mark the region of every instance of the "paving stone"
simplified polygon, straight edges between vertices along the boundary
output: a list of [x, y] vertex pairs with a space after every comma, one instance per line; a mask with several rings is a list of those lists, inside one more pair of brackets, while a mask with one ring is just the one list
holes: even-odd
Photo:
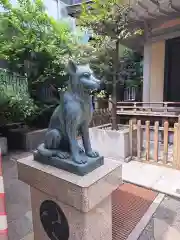
[[25, 215], [26, 215], [27, 211], [27, 207], [23, 204], [19, 205], [21, 204], [11, 204], [7, 202], [6, 203], [7, 219], [8, 223], [9, 223], [15, 220], [20, 218]]
[[144, 230], [138, 240], [179, 240], [180, 238], [180, 200], [172, 198], [173, 197], [165, 197], [164, 199], [159, 206], [153, 217]]
[[[31, 231], [32, 233], [32, 218], [31, 209], [30, 194], [30, 190], [28, 185], [18, 180], [17, 167], [16, 159], [29, 155], [26, 153], [22, 154], [18, 152], [19, 153], [15, 153], [15, 155], [11, 154], [8, 156], [3, 157], [3, 171], [4, 185], [6, 196], [6, 206], [8, 225], [8, 230], [9, 240], [19, 240], [25, 237], [26, 236], [32, 236]], [[33, 240], [33, 237], [29, 238], [25, 239], [26, 240]]]
[[5, 185], [6, 199], [9, 204], [19, 204], [19, 202], [24, 203], [22, 204], [27, 204], [27, 208], [28, 207], [30, 198], [30, 193], [28, 185], [22, 182], [17, 179], [14, 179], [11, 184], [7, 187], [5, 183]]
[[12, 180], [12, 179], [16, 179], [18, 178], [17, 169], [16, 161], [8, 158], [6, 155], [5, 157], [3, 157], [2, 165], [3, 169], [3, 176], [7, 186], [8, 185], [9, 180], [11, 184]]
[[20, 240], [34, 240], [34, 235], [32, 231], [31, 233], [30, 233], [27, 235], [22, 239]]
[[11, 222], [8, 224], [8, 228], [9, 240], [19, 240], [26, 236], [28, 234], [32, 232], [32, 223], [28, 218], [24, 216], [24, 217], [21, 218]]
[[153, 220], [151, 220], [146, 228], [141, 235], [138, 240], [155, 240], [154, 235], [154, 224]]
[[28, 211], [25, 215], [32, 223], [32, 211]]
[[151, 188], [161, 176], [163, 172], [163, 168], [162, 170], [161, 167], [148, 164], [144, 164], [139, 162], [133, 161], [123, 165], [122, 176], [123, 176], [123, 180], [125, 181], [149, 188]]

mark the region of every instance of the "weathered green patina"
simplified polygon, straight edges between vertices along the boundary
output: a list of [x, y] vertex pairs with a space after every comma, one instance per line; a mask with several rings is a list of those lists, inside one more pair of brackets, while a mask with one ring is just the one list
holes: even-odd
[[[35, 160], [41, 161], [46, 164], [52, 165], [77, 174], [80, 175], [84, 175], [103, 164], [103, 157], [100, 157], [98, 152], [92, 150], [89, 134], [89, 124], [91, 120], [93, 111], [92, 105], [91, 92], [101, 88], [101, 82], [95, 78], [92, 71], [88, 65], [76, 65], [73, 61], [69, 61], [68, 70], [70, 77], [67, 91], [62, 94], [59, 106], [55, 110], [51, 118], [44, 142], [37, 149], [34, 155]], [[82, 138], [83, 147], [80, 146], [78, 142], [78, 134], [79, 132]]]

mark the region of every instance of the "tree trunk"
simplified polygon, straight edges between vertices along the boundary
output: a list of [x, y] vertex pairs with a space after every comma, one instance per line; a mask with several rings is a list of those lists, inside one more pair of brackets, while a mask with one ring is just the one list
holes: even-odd
[[114, 70], [113, 74], [112, 91], [112, 104], [113, 102], [112, 107], [112, 130], [116, 130], [118, 129], [117, 122], [117, 112], [116, 108], [117, 100], [117, 87], [118, 77], [119, 57], [119, 40], [117, 40], [116, 44], [116, 48], [114, 62]]

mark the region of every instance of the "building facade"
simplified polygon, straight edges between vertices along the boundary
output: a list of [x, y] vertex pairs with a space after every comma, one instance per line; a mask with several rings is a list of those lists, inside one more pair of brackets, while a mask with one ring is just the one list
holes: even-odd
[[[179, 78], [180, 74], [180, 0], [123, 0], [127, 3], [130, 4], [131, 8], [130, 16], [134, 23], [136, 24], [144, 30], [143, 36], [137, 36], [124, 41], [123, 44], [135, 50], [142, 51], [144, 55], [143, 78], [143, 102], [160, 102], [165, 101], [176, 102], [180, 102], [180, 82]], [[80, 10], [80, 3], [79, 5], [69, 6], [69, 13], [72, 15], [76, 15]]]
[[170, 102], [180, 102], [180, 82], [179, 78], [180, 74], [180, 8], [180, 0], [160, 0], [156, 1], [152, 0], [144, 0], [139, 1], [133, 0], [132, 5], [133, 10], [132, 13], [132, 18], [136, 19], [142, 26], [144, 30], [144, 36], [133, 40], [132, 46], [136, 45], [142, 48], [144, 53], [143, 86], [143, 102], [161, 102], [165, 101]]

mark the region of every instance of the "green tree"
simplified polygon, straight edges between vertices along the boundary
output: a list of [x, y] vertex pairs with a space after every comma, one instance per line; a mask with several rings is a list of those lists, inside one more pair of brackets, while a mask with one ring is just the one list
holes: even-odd
[[[112, 101], [113, 105], [112, 112], [112, 128], [117, 130], [116, 111], [116, 104], [117, 100], [116, 87], [117, 83], [119, 80], [119, 71], [122, 68], [119, 55], [121, 41], [135, 34], [140, 34], [143, 32], [139, 29], [132, 28], [132, 22], [129, 16], [131, 9], [129, 4], [123, 4], [123, 1], [119, 0], [93, 0], [88, 4], [84, 3], [82, 6], [82, 11], [80, 17], [79, 22], [82, 26], [92, 30], [95, 35], [95, 45], [97, 52], [97, 57], [93, 60], [98, 60], [105, 56], [107, 57], [102, 61], [101, 66], [100, 66], [102, 70], [108, 68], [109, 73], [112, 75]], [[106, 60], [108, 60], [110, 64], [107, 64]]]
[[0, 110], [1, 108], [0, 115], [0, 126], [9, 123], [20, 122], [24, 122], [28, 119], [31, 119], [31, 117], [34, 117], [36, 113], [39, 109], [38, 108], [27, 92], [21, 93], [23, 92], [16, 91], [16, 87], [14, 89], [12, 85], [2, 84], [0, 86]]
[[32, 94], [35, 87], [38, 84], [45, 81], [50, 78], [60, 86], [64, 85], [67, 79], [65, 68], [67, 62], [70, 57], [77, 56], [80, 58], [83, 52], [78, 45], [78, 35], [75, 36], [71, 33], [69, 25], [65, 22], [61, 21], [57, 21], [48, 15], [42, 0], [18, 0], [18, 6], [13, 6], [10, 2], [10, 0], [0, 0], [0, 4], [5, 10], [5, 12], [0, 13], [0, 58], [6, 59], [10, 64], [11, 70], [27, 77], [30, 93]]
[[125, 49], [123, 53], [123, 57], [125, 65], [124, 63], [124, 69], [122, 73], [124, 81], [127, 87], [128, 86], [137, 86], [141, 85], [143, 77], [143, 73], [142, 58], [141, 54], [140, 54], [129, 49]]
[[[69, 58], [73, 58], [77, 61], [86, 61], [89, 50], [86, 51], [85, 45], [79, 44], [79, 40], [82, 36], [81, 32], [74, 35], [71, 31], [70, 27], [66, 21], [57, 21], [48, 15], [42, 0], [17, 0], [17, 5], [13, 6], [10, 0], [0, 0], [0, 4], [4, 9], [6, 11], [0, 13], [0, 59], [5, 59], [8, 61], [11, 72], [15, 72], [27, 79], [29, 93], [20, 94], [20, 89], [16, 91], [12, 90], [11, 84], [4, 84], [3, 79], [0, 79], [0, 100], [1, 110], [1, 119], [3, 118], [8, 121], [17, 121], [18, 119], [23, 121], [32, 115], [36, 115], [37, 106], [38, 104], [38, 114], [49, 109], [53, 109], [58, 100], [52, 102], [47, 105], [41, 102], [37, 101], [38, 89], [42, 87], [42, 83], [47, 82], [60, 88], [64, 87], [68, 78], [66, 74], [66, 65]], [[35, 103], [32, 98], [36, 99]]]

